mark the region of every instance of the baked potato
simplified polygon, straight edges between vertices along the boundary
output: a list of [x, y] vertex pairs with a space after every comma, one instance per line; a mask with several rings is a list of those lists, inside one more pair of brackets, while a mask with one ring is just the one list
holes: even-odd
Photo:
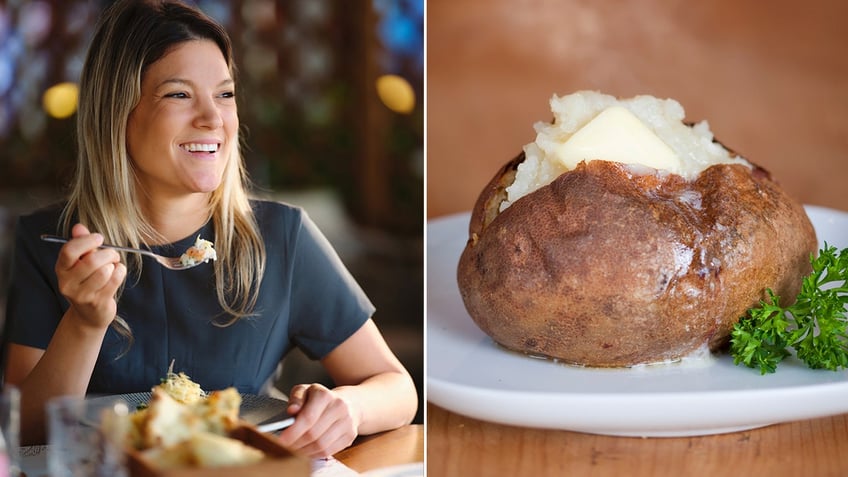
[[[580, 159], [550, 180], [513, 199], [510, 195], [529, 153], [538, 155], [541, 137], [498, 171], [479, 196], [471, 215], [468, 240], [457, 266], [458, 285], [466, 308], [475, 323], [495, 341], [508, 349], [578, 365], [597, 367], [621, 367], [676, 360], [708, 347], [713, 352], [725, 346], [734, 323], [763, 298], [768, 287], [786, 300], [796, 296], [803, 276], [810, 272], [810, 258], [817, 248], [816, 234], [801, 204], [792, 199], [764, 169], [745, 160], [713, 140], [709, 132], [710, 146], [724, 150], [722, 159], [689, 170], [680, 148], [670, 145], [684, 164], [677, 172], [600, 158]], [[568, 118], [557, 116], [551, 125], [537, 126], [540, 135]], [[547, 137], [577, 137], [574, 132], [550, 134]], [[605, 103], [594, 110], [606, 110], [610, 99], [604, 95]], [[571, 127], [578, 132], [590, 119]], [[682, 118], [682, 109], [671, 118], [673, 122]], [[682, 128], [705, 128], [681, 123]]]

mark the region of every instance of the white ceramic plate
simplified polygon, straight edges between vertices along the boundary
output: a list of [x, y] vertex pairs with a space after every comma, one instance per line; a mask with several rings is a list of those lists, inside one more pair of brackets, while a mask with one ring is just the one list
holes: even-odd
[[[294, 418], [286, 413], [287, 402], [272, 397], [249, 394], [242, 394], [242, 401], [240, 409], [240, 419], [254, 425], [261, 432], [271, 432], [283, 429], [294, 423]], [[119, 399], [124, 401], [131, 411], [143, 405], [147, 404], [151, 396], [150, 392], [135, 393], [87, 398], [88, 406], [87, 412], [92, 421], [96, 421], [101, 409], [110, 407]]]
[[361, 474], [361, 477], [424, 477], [424, 466], [423, 462], [416, 463], [404, 464], [376, 469], [365, 472]]
[[[725, 355], [694, 363], [610, 370], [573, 367], [535, 359], [504, 350], [478, 329], [467, 313], [458, 292], [455, 274], [459, 256], [466, 242], [469, 213], [429, 221], [427, 233], [427, 400], [448, 410], [482, 420], [518, 426], [570, 430], [597, 434], [652, 437], [706, 435], [755, 428], [775, 423], [821, 417], [848, 412], [848, 371], [812, 370], [793, 358], [785, 360], [774, 374], [761, 376], [759, 370], [734, 365], [731, 357]], [[817, 231], [819, 241], [842, 248], [848, 247], [848, 213], [807, 205], [807, 211]]]

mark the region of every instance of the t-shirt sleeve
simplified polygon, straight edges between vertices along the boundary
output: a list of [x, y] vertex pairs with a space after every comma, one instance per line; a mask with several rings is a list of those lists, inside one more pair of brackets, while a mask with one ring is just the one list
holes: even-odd
[[306, 213], [302, 212], [300, 225], [294, 239], [294, 243], [291, 304], [292, 308], [290, 327], [292, 341], [310, 358], [320, 360], [359, 329], [374, 313], [375, 308], [364, 292], [344, 265], [331, 245]]
[[58, 292], [58, 285], [54, 269], [60, 245], [41, 241], [39, 237], [40, 233], [51, 232], [50, 228], [38, 231], [38, 222], [18, 219], [15, 229], [15, 239], [6, 314], [7, 325], [5, 329], [8, 334], [3, 341], [44, 349], [46, 348], [67, 306], [65, 299]]

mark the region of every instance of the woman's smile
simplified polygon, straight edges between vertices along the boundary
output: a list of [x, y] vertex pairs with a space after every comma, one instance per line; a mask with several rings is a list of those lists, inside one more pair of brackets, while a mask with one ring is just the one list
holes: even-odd
[[216, 153], [220, 147], [220, 143], [191, 143], [181, 144], [180, 147], [186, 151], [190, 153]]
[[180, 144], [178, 147], [195, 159], [207, 161], [213, 161], [217, 159], [219, 150], [221, 149], [221, 143], [216, 141], [210, 142], [196, 141], [198, 142], [191, 142]]

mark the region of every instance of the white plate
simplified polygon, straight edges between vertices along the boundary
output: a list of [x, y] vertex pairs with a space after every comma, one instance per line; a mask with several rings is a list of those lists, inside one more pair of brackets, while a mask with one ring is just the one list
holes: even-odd
[[[286, 413], [287, 402], [267, 396], [248, 394], [242, 394], [242, 401], [240, 409], [240, 418], [250, 424], [254, 425], [261, 432], [271, 432], [283, 429], [294, 423], [294, 418]], [[139, 407], [147, 404], [151, 396], [150, 392], [135, 393], [96, 397], [87, 399], [88, 405], [87, 411], [92, 421], [96, 421], [101, 409], [111, 407], [117, 399], [124, 400], [131, 411]]]
[[[722, 355], [699, 363], [610, 370], [574, 367], [531, 358], [501, 349], [474, 324], [465, 309], [458, 291], [455, 273], [459, 256], [466, 242], [469, 213], [429, 221], [427, 233], [427, 395], [429, 401], [448, 410], [478, 419], [511, 425], [568, 430], [607, 435], [655, 437], [705, 435], [755, 428], [775, 423], [821, 417], [848, 412], [848, 371], [812, 370], [793, 358], [783, 361], [774, 374], [761, 376], [759, 370], [734, 365], [730, 356]], [[819, 241], [842, 248], [848, 247], [848, 213], [807, 205], [807, 211], [818, 233]]]
[[424, 466], [423, 462], [416, 463], [404, 464], [393, 466], [375, 469], [361, 473], [361, 477], [424, 477]]

